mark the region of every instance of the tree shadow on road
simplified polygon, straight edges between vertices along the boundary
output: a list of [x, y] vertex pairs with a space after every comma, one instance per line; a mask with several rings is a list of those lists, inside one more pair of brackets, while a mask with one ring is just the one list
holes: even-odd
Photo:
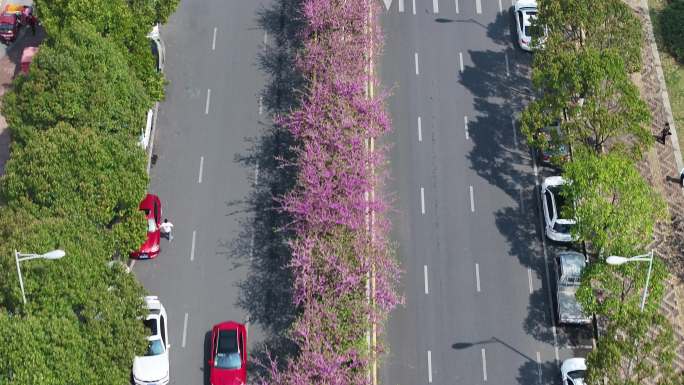
[[269, 364], [269, 357], [276, 358], [281, 365], [298, 352], [297, 347], [288, 336], [298, 312], [292, 301], [293, 276], [289, 267], [291, 252], [287, 241], [293, 236], [287, 227], [292, 217], [280, 211], [276, 199], [292, 189], [297, 177], [296, 168], [283, 166], [296, 159], [292, 148], [295, 142], [289, 132], [273, 122], [273, 117], [287, 113], [298, 106], [299, 96], [296, 90], [301, 89], [304, 83], [294, 64], [296, 52], [300, 47], [299, 32], [301, 25], [299, 16], [300, 0], [281, 0], [258, 11], [256, 17], [258, 25], [267, 32], [268, 39], [255, 63], [269, 80], [260, 95], [264, 111], [259, 120], [259, 136], [245, 140], [252, 145], [245, 153], [236, 155], [236, 160], [244, 166], [253, 179], [253, 188], [250, 194], [239, 202], [230, 202], [228, 206], [243, 205], [250, 214], [242, 223], [242, 230], [231, 248], [235, 263], [249, 263], [249, 273], [239, 284], [239, 297], [237, 305], [248, 313], [251, 325], [263, 331], [263, 341], [250, 340], [250, 356], [253, 361], [249, 368], [251, 378], [267, 375], [267, 370], [259, 364]]

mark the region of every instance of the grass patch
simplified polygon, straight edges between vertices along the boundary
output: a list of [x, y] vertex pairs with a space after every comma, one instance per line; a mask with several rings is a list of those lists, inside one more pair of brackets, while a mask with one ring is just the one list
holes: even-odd
[[648, 0], [650, 16], [653, 24], [656, 40], [669, 95], [670, 102], [678, 135], [679, 141], [680, 149], [684, 149], [684, 64], [679, 62], [669, 53], [662, 48], [664, 47], [660, 28], [660, 19], [661, 13], [667, 2], [663, 0]]

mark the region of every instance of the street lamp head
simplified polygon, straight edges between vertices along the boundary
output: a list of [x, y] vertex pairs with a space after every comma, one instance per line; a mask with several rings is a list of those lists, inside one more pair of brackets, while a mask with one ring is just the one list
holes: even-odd
[[610, 256], [606, 258], [606, 263], [612, 265], [620, 265], [625, 263], [629, 260], [627, 258], [619, 256]]
[[65, 251], [57, 249], [43, 254], [41, 256], [42, 258], [52, 260], [59, 259], [65, 256]]

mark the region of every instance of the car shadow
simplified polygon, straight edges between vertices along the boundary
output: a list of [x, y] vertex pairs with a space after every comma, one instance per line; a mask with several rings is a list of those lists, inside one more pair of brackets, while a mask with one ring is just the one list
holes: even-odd
[[205, 333], [203, 347], [203, 361], [201, 365], [202, 370], [203, 374], [203, 385], [211, 385], [210, 380], [210, 368], [208, 362], [210, 358], [211, 340], [211, 329]]

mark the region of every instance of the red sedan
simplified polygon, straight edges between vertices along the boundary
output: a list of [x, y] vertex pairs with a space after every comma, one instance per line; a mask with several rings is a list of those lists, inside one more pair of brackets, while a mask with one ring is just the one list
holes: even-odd
[[159, 197], [153, 194], [147, 194], [140, 204], [138, 209], [144, 212], [147, 220], [147, 238], [143, 244], [139, 248], [139, 249], [130, 253], [130, 258], [149, 259], [156, 258], [160, 250], [160, 227], [162, 214], [161, 203]]
[[226, 321], [216, 325], [212, 328], [210, 357], [208, 362], [210, 369], [210, 383], [213, 385], [242, 385], [246, 384], [247, 350], [247, 335], [245, 325], [232, 321]]

